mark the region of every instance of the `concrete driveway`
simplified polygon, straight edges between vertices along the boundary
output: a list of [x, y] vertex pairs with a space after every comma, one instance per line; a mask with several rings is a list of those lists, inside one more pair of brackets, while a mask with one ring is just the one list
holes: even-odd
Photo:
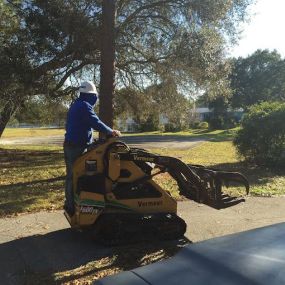
[[[62, 271], [73, 269], [86, 264], [91, 261], [98, 260], [111, 254], [113, 249], [96, 244], [87, 236], [81, 233], [70, 230], [69, 226], [63, 215], [62, 211], [57, 211], [53, 212], [43, 212], [21, 215], [17, 217], [0, 219], [0, 271], [1, 283], [6, 285], [13, 284], [19, 285], [23, 284], [27, 284], [26, 275], [30, 272], [41, 274], [51, 274]], [[285, 221], [285, 197], [271, 198], [265, 198], [249, 197], [246, 201], [231, 208], [227, 208], [222, 210], [217, 210], [190, 201], [178, 202], [178, 213], [186, 222], [188, 226], [186, 234], [186, 238], [191, 241], [195, 242], [232, 233], [243, 231]]]

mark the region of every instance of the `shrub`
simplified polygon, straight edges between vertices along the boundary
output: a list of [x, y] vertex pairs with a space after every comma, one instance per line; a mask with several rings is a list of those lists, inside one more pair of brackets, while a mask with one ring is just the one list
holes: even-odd
[[158, 129], [158, 131], [163, 132], [165, 131], [165, 126], [163, 124], [159, 124]]
[[271, 102], [265, 102], [260, 104], [252, 106], [242, 120], [241, 128], [238, 132], [234, 140], [234, 143], [238, 150], [238, 151], [246, 160], [255, 162], [258, 165], [263, 165], [275, 167], [285, 166], [285, 103]]
[[210, 117], [209, 115], [208, 121], [210, 128], [214, 130], [217, 129], [223, 129], [224, 121], [224, 120], [223, 116], [215, 115], [211, 115]]
[[176, 132], [181, 130], [180, 126], [174, 123], [170, 122], [166, 123], [168, 124], [165, 124], [165, 131], [168, 132]]
[[200, 121], [195, 121], [190, 123], [190, 127], [193, 129], [199, 129], [199, 127]]
[[198, 128], [203, 129], [208, 129], [209, 127], [209, 126], [208, 122], [201, 122], [198, 124]]
[[159, 119], [158, 115], [154, 114], [152, 114], [148, 116], [147, 119], [142, 122], [140, 122], [140, 131], [144, 132], [153, 131], [157, 131], [159, 128]]
[[185, 122], [187, 121], [177, 119], [177, 121], [170, 120], [169, 122], [165, 124], [165, 131], [168, 132], [174, 132], [185, 131], [189, 129], [189, 123]]
[[212, 129], [227, 129], [231, 128], [236, 127], [237, 123], [237, 121], [231, 113], [220, 114], [212, 113], [207, 120], [208, 120], [209, 126]]

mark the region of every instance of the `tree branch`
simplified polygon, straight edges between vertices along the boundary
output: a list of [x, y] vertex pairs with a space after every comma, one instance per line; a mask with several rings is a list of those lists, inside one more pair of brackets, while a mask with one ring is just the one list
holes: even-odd
[[125, 27], [129, 25], [131, 21], [136, 18], [136, 16], [144, 10], [150, 9], [161, 5], [173, 2], [173, 0], [165, 0], [163, 1], [159, 1], [146, 5], [140, 7], [136, 10], [128, 17], [126, 19], [117, 29], [117, 32], [121, 32], [120, 31], [125, 29]]
[[99, 62], [91, 61], [84, 61], [82, 62], [78, 65], [77, 66], [72, 68], [68, 71], [65, 74], [58, 83], [54, 89], [54, 91], [58, 90], [63, 85], [67, 79], [69, 77], [74, 73], [79, 70], [83, 68], [85, 66], [89, 64], [99, 64]]

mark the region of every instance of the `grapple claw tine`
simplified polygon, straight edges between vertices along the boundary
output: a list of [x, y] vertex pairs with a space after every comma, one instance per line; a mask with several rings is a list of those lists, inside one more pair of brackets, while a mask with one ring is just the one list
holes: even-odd
[[197, 194], [201, 202], [214, 208], [219, 209], [230, 207], [238, 204], [245, 201], [243, 197], [232, 197], [222, 192], [222, 185], [229, 186], [231, 182], [235, 182], [244, 185], [246, 189], [246, 194], [249, 195], [249, 183], [245, 176], [240, 173], [236, 172], [231, 172], [216, 170], [218, 169], [207, 168], [201, 165], [187, 164], [191, 171], [195, 173], [199, 177], [201, 186], [197, 188]]
[[242, 174], [238, 172], [232, 172], [222, 171], [205, 167], [200, 165], [196, 165], [188, 164], [188, 167], [192, 169], [202, 180], [215, 181], [222, 181], [223, 184], [227, 187], [229, 186], [230, 182], [234, 182], [239, 183], [245, 186], [247, 196], [249, 193], [249, 183], [245, 176]]
[[224, 184], [228, 185], [230, 182], [234, 182], [239, 183], [245, 186], [246, 190], [246, 193], [248, 196], [249, 192], [249, 183], [245, 176], [240, 173], [236, 172], [229, 172], [217, 171], [216, 175], [224, 182]]

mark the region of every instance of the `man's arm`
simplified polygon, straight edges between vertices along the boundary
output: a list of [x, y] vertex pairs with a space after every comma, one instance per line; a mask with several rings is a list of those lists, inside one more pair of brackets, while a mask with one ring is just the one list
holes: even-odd
[[87, 108], [85, 116], [85, 119], [88, 125], [94, 129], [100, 132], [104, 132], [102, 133], [113, 135], [113, 129], [104, 124], [95, 113], [91, 105], [87, 104], [86, 103], [86, 108]]

